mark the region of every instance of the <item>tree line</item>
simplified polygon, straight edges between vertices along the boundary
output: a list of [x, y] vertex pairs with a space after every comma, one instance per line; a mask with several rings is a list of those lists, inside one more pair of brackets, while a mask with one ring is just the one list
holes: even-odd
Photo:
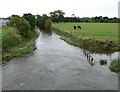
[[36, 25], [40, 30], [42, 30], [46, 32], [51, 32], [52, 25], [52, 21], [51, 21], [50, 17], [49, 17], [45, 14], [41, 15], [43, 16], [38, 15], [34, 15], [30, 13], [26, 13], [25, 15], [24, 13], [22, 17], [21, 17], [18, 15], [13, 15], [7, 18], [9, 21], [8, 23], [7, 21], [7, 26], [13, 27], [17, 29], [18, 29], [18, 30], [20, 34], [21, 35], [26, 38], [29, 37], [29, 33], [32, 32], [36, 31], [35, 30]]
[[70, 17], [64, 17], [65, 14], [66, 13], [61, 10], [57, 10], [53, 12], [50, 12], [50, 16], [52, 20], [52, 22], [58, 22], [56, 23], [63, 22], [85, 22], [98, 23], [118, 23], [119, 21], [120, 20], [116, 17], [112, 18], [108, 18], [107, 16], [103, 17], [104, 16], [96, 16], [91, 18], [87, 17], [80, 18], [75, 16], [75, 14], [71, 14], [73, 15]]
[[[39, 19], [40, 21], [40, 18], [44, 17], [42, 21], [46, 18], [48, 19], [49, 17], [49, 21], [50, 23], [50, 19], [53, 23], [58, 22], [56, 23], [65, 22], [83, 22], [87, 23], [85, 22], [96, 23], [119, 23], [120, 21], [120, 19], [116, 17], [110, 18], [106, 16], [102, 17], [104, 16], [97, 16], [90, 18], [91, 17], [86, 17], [80, 18], [75, 16], [75, 14], [72, 14], [71, 17], [65, 17], [65, 12], [64, 12], [61, 10], [56, 10], [54, 11], [49, 13], [50, 15], [51, 16], [47, 16], [46, 14], [41, 15], [43, 16], [39, 15], [32, 15], [31, 13], [25, 14], [23, 16], [26, 20], [33, 21], [30, 23], [32, 27], [34, 26], [37, 20], [37, 24]], [[36, 21], [35, 19], [36, 17]]]
[[119, 23], [120, 21], [119, 21], [120, 19], [116, 18], [117, 17], [111, 18], [106, 17], [108, 16], [103, 17], [101, 16], [91, 17], [93, 18], [86, 17], [80, 18], [75, 16], [75, 14], [71, 14], [73, 15], [70, 17], [65, 17], [65, 12], [64, 12], [61, 10], [55, 10], [55, 11], [48, 13], [51, 15], [49, 16], [45, 14], [41, 15], [43, 16], [39, 15], [34, 15], [30, 13], [26, 13], [22, 15], [24, 16], [20, 17], [19, 15], [13, 15], [7, 18], [5, 18], [9, 20], [8, 25], [9, 26], [15, 27], [21, 32], [19, 33], [25, 37], [28, 37], [28, 33], [34, 31], [36, 26], [41, 30], [44, 30], [46, 32], [51, 32], [52, 27], [52, 23], [69, 22], [78, 22], [93, 23]]

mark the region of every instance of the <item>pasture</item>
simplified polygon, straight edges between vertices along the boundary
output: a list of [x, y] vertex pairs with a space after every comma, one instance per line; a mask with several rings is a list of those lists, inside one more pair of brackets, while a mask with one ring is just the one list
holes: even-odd
[[[108, 39], [112, 39], [112, 41], [115, 41], [113, 42], [118, 43], [118, 24], [116, 23], [53, 23], [53, 28], [57, 28], [58, 29], [63, 30], [69, 33], [80, 36], [89, 37], [91, 38], [92, 37], [96, 39], [102, 40], [104, 41]], [[74, 29], [74, 26], [78, 26], [78, 25], [82, 27], [81, 29], [77, 28], [78, 29]]]

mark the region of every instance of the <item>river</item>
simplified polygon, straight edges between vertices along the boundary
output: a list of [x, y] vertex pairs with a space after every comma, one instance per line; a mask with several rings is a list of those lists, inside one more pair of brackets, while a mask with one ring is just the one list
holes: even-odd
[[[6, 65], [2, 67], [2, 89], [5, 90], [117, 90], [118, 88], [118, 76], [117, 74], [110, 71], [108, 66], [111, 59], [114, 59], [118, 57], [118, 52], [109, 55], [101, 54], [90, 54], [94, 57], [95, 65], [91, 66], [88, 62], [83, 52], [83, 49], [76, 47], [73, 46], [68, 44], [62, 40], [60, 38], [57, 34], [53, 33], [52, 35], [48, 35], [44, 33], [42, 33], [36, 41], [36, 45], [37, 49], [23, 57], [16, 58], [11, 60]], [[107, 65], [100, 65], [99, 62], [100, 59], [105, 59], [109, 62], [108, 63]]]

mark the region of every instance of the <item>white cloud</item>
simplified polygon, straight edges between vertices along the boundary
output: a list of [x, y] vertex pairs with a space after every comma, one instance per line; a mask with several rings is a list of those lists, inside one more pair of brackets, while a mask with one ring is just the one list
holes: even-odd
[[41, 14], [45, 13], [47, 14], [52, 11], [59, 9], [63, 10], [66, 14], [66, 16], [69, 16], [74, 13], [77, 16], [83, 17], [86, 16], [86, 17], [99, 16], [101, 16], [99, 15], [112, 17], [116, 16], [117, 18], [118, 14], [118, 1], [120, 0], [2, 0], [0, 3], [0, 17], [7, 17], [13, 14], [23, 15], [21, 14], [25, 13], [29, 13], [29, 12], [33, 14]]

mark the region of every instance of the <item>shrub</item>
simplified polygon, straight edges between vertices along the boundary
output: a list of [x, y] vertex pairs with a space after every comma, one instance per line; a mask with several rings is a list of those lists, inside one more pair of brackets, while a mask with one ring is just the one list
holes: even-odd
[[10, 26], [17, 28], [22, 36], [27, 37], [28, 36], [28, 32], [29, 32], [31, 27], [26, 19], [22, 18], [18, 16], [14, 16], [13, 18], [12, 16], [8, 24]]
[[48, 18], [45, 22], [44, 26], [46, 31], [50, 32], [52, 27], [52, 21], [49, 19]]
[[44, 14], [43, 16], [38, 18], [37, 21], [37, 26], [42, 30], [46, 32], [51, 32], [52, 22], [50, 18], [46, 15]]
[[110, 68], [111, 71], [116, 72], [120, 72], [120, 59], [116, 60], [118, 59], [116, 59], [112, 61], [109, 68]]
[[21, 36], [16, 32], [18, 32], [16, 28], [10, 27], [3, 27], [2, 31], [3, 29], [2, 34], [2, 48], [4, 49], [9, 48], [19, 43], [20, 43]]

